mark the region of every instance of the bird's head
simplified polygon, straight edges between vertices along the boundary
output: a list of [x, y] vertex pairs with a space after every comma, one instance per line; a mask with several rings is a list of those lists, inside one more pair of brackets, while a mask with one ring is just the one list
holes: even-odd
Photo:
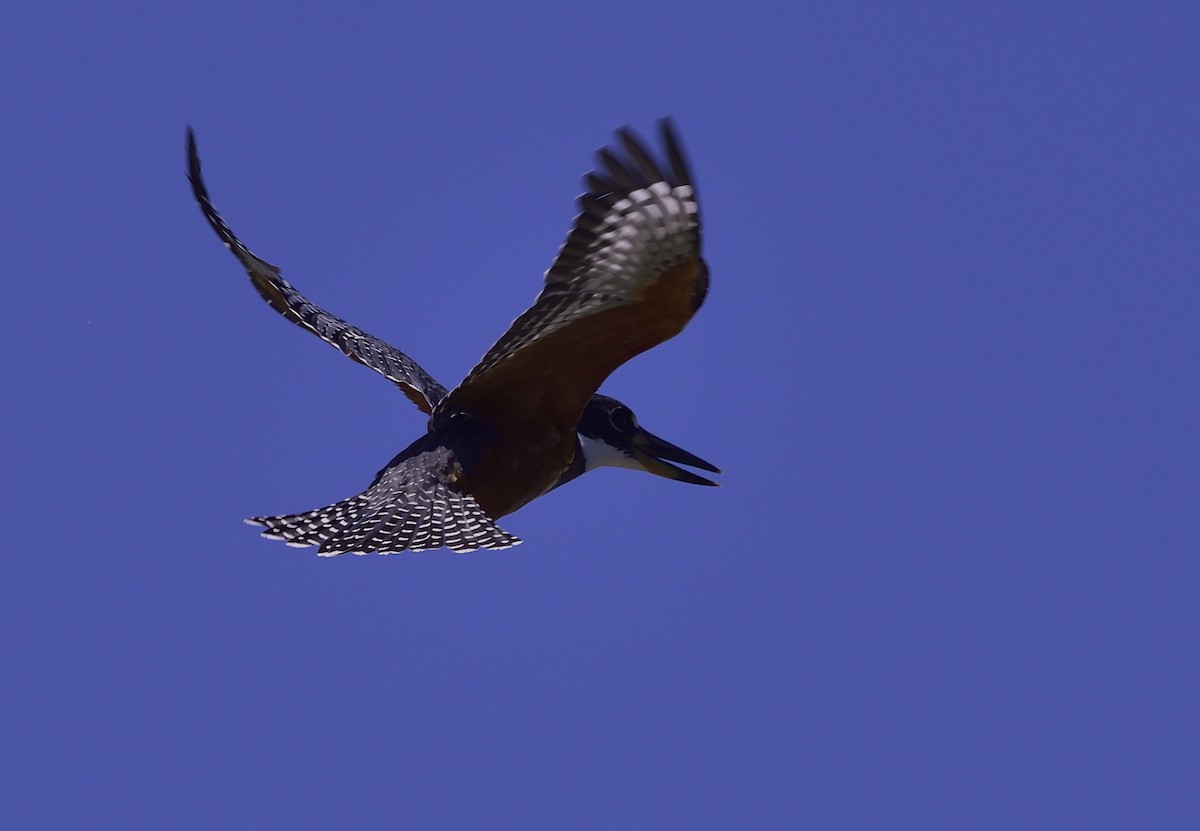
[[698, 485], [717, 486], [715, 482], [669, 463], [676, 462], [715, 473], [722, 473], [717, 467], [682, 449], [648, 432], [638, 424], [636, 417], [630, 408], [615, 399], [595, 394], [586, 406], [577, 428], [578, 435], [585, 459], [585, 471], [604, 466], [613, 466], [641, 470], [675, 480]]

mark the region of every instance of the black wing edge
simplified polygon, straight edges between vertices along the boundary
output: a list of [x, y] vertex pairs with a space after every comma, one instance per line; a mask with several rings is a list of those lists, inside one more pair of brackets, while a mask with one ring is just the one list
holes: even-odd
[[267, 303], [283, 316], [337, 348], [353, 360], [379, 373], [397, 385], [418, 408], [428, 414], [447, 393], [447, 389], [404, 353], [384, 341], [333, 315], [312, 303], [283, 278], [278, 267], [259, 258], [244, 245], [214, 207], [203, 179], [194, 131], [189, 125], [187, 132], [188, 177], [194, 196], [210, 226], [247, 271], [256, 290]]
[[667, 166], [660, 165], [646, 143], [628, 124], [615, 130], [616, 143], [599, 148], [596, 152], [597, 168], [585, 176], [585, 183], [589, 189], [587, 196], [600, 198], [613, 194], [621, 194], [662, 180], [673, 187], [686, 186], [695, 187], [689, 164], [673, 118], [666, 116], [657, 121], [660, 141], [666, 156]]

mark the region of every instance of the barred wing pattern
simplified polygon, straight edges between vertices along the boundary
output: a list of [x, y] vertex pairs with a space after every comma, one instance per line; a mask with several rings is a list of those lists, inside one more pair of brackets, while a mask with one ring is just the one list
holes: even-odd
[[445, 547], [460, 553], [481, 549], [506, 549], [522, 542], [496, 525], [473, 498], [456, 485], [462, 470], [452, 450], [443, 446], [425, 450], [414, 446], [414, 455], [404, 454], [381, 472], [366, 492], [323, 508], [301, 514], [250, 518], [246, 523], [264, 526], [263, 536], [297, 547], [318, 546], [320, 556], [331, 556], [349, 552], [391, 554], [407, 550], [420, 551]]
[[659, 125], [670, 168], [665, 172], [628, 127], [617, 132], [622, 152], [606, 148], [597, 152], [600, 169], [585, 178], [589, 191], [579, 198], [580, 215], [545, 279], [545, 287], [531, 308], [519, 317], [460, 384], [438, 406], [437, 413], [466, 409], [496, 416], [511, 403], [512, 389], [548, 402], [561, 411], [559, 427], [568, 428], [606, 376], [627, 359], [677, 334], [703, 302], [708, 283], [707, 270], [700, 256], [700, 215], [692, 179], [672, 123], [664, 119]]
[[201, 175], [201, 167], [193, 131], [188, 130], [188, 175], [196, 199], [206, 219], [224, 243], [246, 269], [255, 288], [267, 303], [282, 315], [335, 347], [355, 361], [379, 373], [394, 383], [425, 413], [430, 413], [446, 393], [446, 389], [413, 360], [390, 344], [329, 313], [309, 301], [281, 276], [279, 268], [257, 257], [241, 242], [213, 206]]

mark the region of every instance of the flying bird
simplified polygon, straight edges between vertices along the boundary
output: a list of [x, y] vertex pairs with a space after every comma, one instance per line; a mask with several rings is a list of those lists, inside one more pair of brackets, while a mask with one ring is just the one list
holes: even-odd
[[262, 536], [299, 547], [317, 546], [319, 555], [382, 553], [448, 548], [455, 551], [507, 548], [521, 541], [494, 522], [585, 472], [603, 466], [634, 468], [695, 485], [717, 484], [671, 462], [720, 474], [719, 468], [643, 429], [629, 406], [596, 392], [604, 380], [624, 362], [679, 333], [704, 302], [710, 278], [702, 256], [699, 202], [674, 125], [665, 118], [658, 124], [666, 162], [659, 162], [629, 128], [618, 129], [614, 145], [597, 151], [598, 169], [584, 176], [586, 191], [578, 200], [580, 213], [545, 278], [544, 287], [531, 308], [522, 313], [458, 386], [449, 391], [403, 352], [311, 303], [281, 276], [280, 269], [256, 256], [240, 241], [213, 206], [202, 176], [194, 133], [188, 129], [188, 179], [206, 220], [248, 273], [257, 292], [278, 313], [394, 383], [428, 418], [427, 431], [381, 469], [364, 492], [326, 507], [297, 514], [253, 517], [245, 521], [263, 527]]

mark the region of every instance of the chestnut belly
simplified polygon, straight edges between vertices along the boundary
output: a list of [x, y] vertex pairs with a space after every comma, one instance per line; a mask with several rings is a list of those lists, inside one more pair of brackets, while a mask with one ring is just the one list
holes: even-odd
[[542, 435], [535, 438], [501, 440], [481, 450], [468, 471], [464, 471], [464, 489], [475, 498], [490, 518], [497, 519], [514, 511], [553, 488], [575, 456], [576, 437], [573, 431], [564, 435]]

